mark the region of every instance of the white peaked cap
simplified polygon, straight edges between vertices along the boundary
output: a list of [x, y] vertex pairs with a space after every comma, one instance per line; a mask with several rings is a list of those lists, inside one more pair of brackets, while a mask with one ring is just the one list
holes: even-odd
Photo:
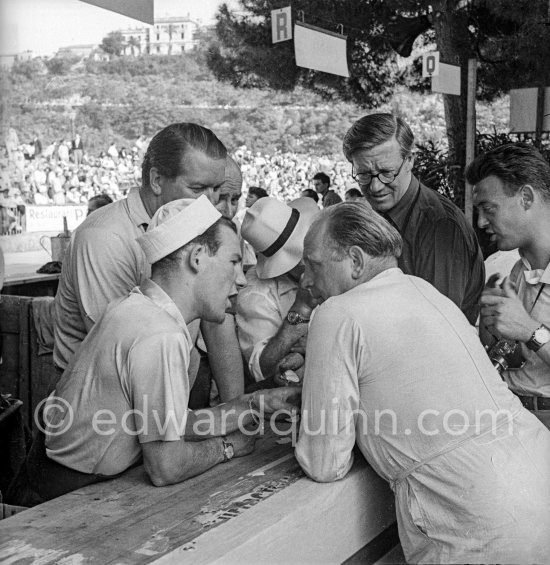
[[143, 250], [149, 263], [153, 264], [191, 241], [202, 234], [218, 220], [222, 215], [211, 203], [206, 196], [202, 195], [197, 199], [181, 199], [170, 202], [160, 207], [153, 217], [145, 234], [136, 239]]

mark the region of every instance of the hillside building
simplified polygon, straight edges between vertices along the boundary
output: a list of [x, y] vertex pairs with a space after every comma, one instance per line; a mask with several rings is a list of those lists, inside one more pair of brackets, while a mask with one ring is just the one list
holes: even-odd
[[125, 46], [123, 54], [136, 56], [143, 54], [177, 55], [187, 51], [194, 50], [197, 46], [198, 42], [195, 37], [200, 25], [195, 21], [188, 16], [156, 18], [154, 26], [145, 26], [121, 31]]

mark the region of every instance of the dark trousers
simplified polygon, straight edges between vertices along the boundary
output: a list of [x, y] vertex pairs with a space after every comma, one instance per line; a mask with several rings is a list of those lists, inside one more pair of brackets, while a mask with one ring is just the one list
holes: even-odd
[[90, 484], [111, 478], [92, 474], [81, 473], [58, 463], [48, 458], [46, 454], [45, 437], [42, 432], [36, 432], [30, 450], [18, 473], [11, 483], [5, 498], [5, 503], [21, 506], [32, 507], [62, 495]]

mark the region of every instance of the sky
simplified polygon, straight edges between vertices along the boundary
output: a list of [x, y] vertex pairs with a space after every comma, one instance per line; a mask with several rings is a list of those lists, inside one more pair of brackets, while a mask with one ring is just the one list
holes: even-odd
[[[35, 55], [53, 55], [59, 47], [70, 45], [100, 43], [103, 37], [111, 31], [145, 25], [138, 21], [77, 0], [0, 0], [0, 54], [13, 54], [32, 49]], [[155, 0], [155, 17], [187, 15], [204, 23], [211, 23], [218, 6], [223, 0]]]

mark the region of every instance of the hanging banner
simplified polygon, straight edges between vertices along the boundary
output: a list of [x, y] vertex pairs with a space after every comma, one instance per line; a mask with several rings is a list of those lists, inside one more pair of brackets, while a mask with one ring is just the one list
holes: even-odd
[[[537, 112], [538, 92], [538, 88], [510, 89], [510, 132], [521, 133], [532, 133], [536, 131], [537, 119]], [[550, 87], [546, 87], [544, 94], [543, 120], [542, 131], [550, 131]]]
[[461, 94], [461, 67], [443, 63], [439, 63], [439, 74], [436, 76], [432, 76], [432, 92], [437, 92], [446, 94], [457, 95]]
[[154, 0], [80, 0], [86, 3], [135, 19], [150, 25], [154, 25]]
[[294, 28], [294, 38], [296, 65], [302, 67], [346, 77], [349, 77], [346, 49], [346, 43], [347, 37], [343, 35], [335, 33], [300, 22], [296, 22]]
[[87, 214], [87, 205], [46, 206], [30, 205], [25, 205], [24, 219], [26, 232], [31, 232], [52, 231], [62, 232], [64, 227], [63, 217], [67, 218], [68, 229], [71, 231], [75, 229], [83, 222]]
[[272, 33], [272, 42], [277, 43], [292, 39], [291, 7], [289, 6], [281, 9], [271, 11]]
[[422, 66], [422, 77], [427, 78], [439, 75], [439, 51], [434, 52], [426, 53], [423, 55]]

